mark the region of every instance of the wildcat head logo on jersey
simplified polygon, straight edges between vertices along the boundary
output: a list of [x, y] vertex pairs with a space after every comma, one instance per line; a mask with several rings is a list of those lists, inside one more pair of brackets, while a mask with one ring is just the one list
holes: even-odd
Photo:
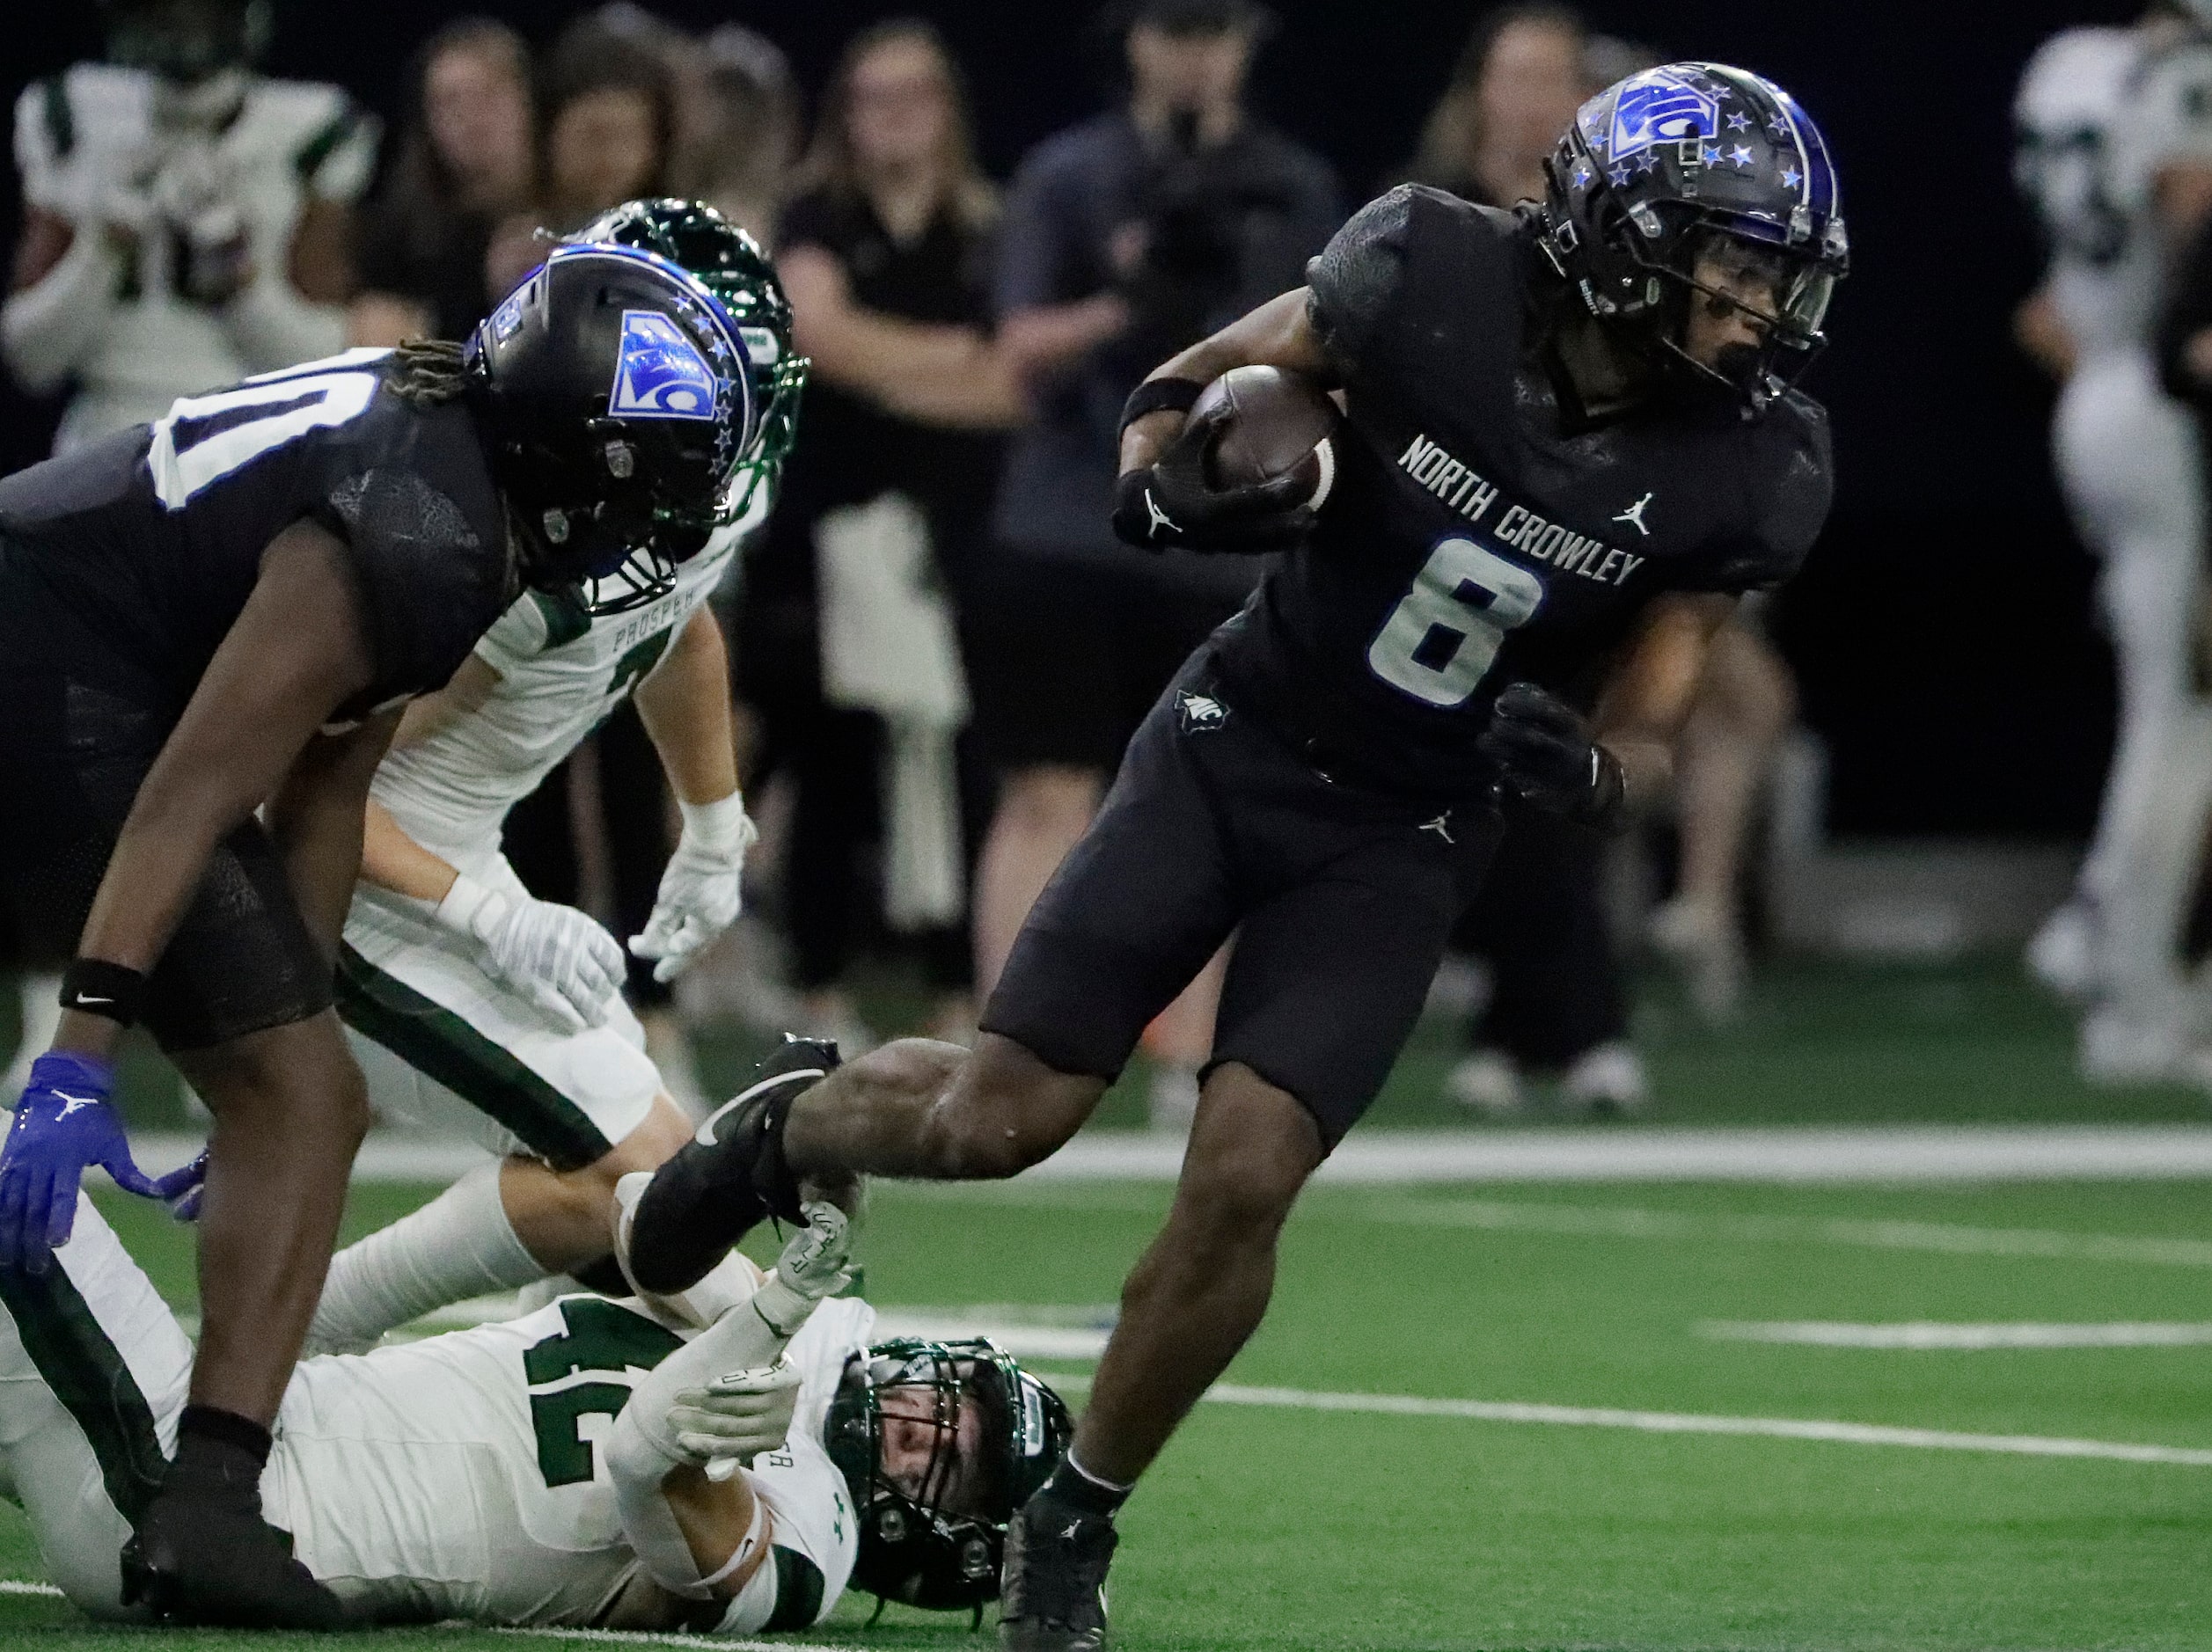
[[610, 416], [711, 420], [716, 417], [718, 380], [699, 349], [668, 316], [651, 311], [625, 311], [614, 381], [607, 406]]
[[1616, 163], [1666, 143], [1683, 143], [1716, 137], [1719, 130], [1719, 105], [1716, 97], [1658, 69], [1631, 78], [1619, 88], [1615, 99], [1608, 147], [1610, 159]]

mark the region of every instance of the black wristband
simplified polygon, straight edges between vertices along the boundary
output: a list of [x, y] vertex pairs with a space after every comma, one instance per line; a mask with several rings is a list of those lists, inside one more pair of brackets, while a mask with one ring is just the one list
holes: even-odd
[[62, 1008], [105, 1017], [128, 1027], [137, 1022], [148, 980], [142, 972], [99, 959], [77, 958], [68, 966], [62, 977], [59, 1000]]
[[1172, 376], [1148, 379], [1139, 384], [1125, 401], [1116, 439], [1135, 421], [1154, 412], [1168, 411], [1187, 414], [1206, 386], [1190, 379]]

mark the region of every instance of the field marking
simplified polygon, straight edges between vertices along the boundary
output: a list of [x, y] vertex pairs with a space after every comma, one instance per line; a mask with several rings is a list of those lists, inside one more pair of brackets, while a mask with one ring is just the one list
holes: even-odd
[[[1370, 1414], [1434, 1417], [1496, 1422], [1616, 1429], [1642, 1432], [1782, 1438], [1817, 1442], [2047, 1458], [2077, 1458], [2212, 1468], [2212, 1449], [2046, 1436], [1995, 1435], [1807, 1419], [1748, 1417], [1322, 1391], [1221, 1384], [1202, 1395], [1203, 1401], [1220, 1404]], [[1040, 1371], [1036, 1374], [1056, 1387], [1080, 1392], [1093, 1385], [1090, 1374]]]
[[734, 1652], [852, 1652], [851, 1648], [779, 1640], [773, 1641], [674, 1632], [626, 1631], [604, 1629], [495, 1626], [450, 1622], [438, 1626], [455, 1630], [489, 1629], [494, 1634], [514, 1638], [536, 1638], [609, 1645], [663, 1646], [694, 1648], [730, 1648]]
[[64, 1592], [59, 1588], [50, 1583], [23, 1580], [0, 1579], [0, 1596], [11, 1596], [61, 1598]]
[[2179, 1348], [2212, 1345], [2212, 1322], [1979, 1323], [1922, 1321], [1873, 1323], [1807, 1321], [1703, 1321], [1697, 1326], [1699, 1334], [1720, 1341], [1908, 1351]]
[[[1326, 1186], [1454, 1182], [1722, 1181], [1820, 1183], [2115, 1180], [2212, 1180], [2212, 1125], [1789, 1127], [1469, 1128], [1447, 1130], [1374, 1130], [1352, 1136], [1322, 1166], [1315, 1179]], [[1173, 1181], [1179, 1173], [1184, 1144], [1176, 1136], [1115, 1129], [1085, 1134], [1021, 1178], [1022, 1181]], [[467, 1143], [413, 1132], [381, 1129], [372, 1132], [354, 1161], [357, 1182], [448, 1182], [487, 1159], [485, 1151]], [[197, 1132], [137, 1132], [130, 1139], [136, 1161], [157, 1171], [184, 1164], [203, 1145]]]
[[1402, 1200], [1360, 1209], [1355, 1218], [1364, 1223], [1527, 1231], [1632, 1239], [1725, 1238], [1949, 1254], [2096, 1261], [2212, 1268], [2212, 1240], [1982, 1227], [1896, 1220], [1823, 1219], [1755, 1216], [1706, 1216], [1678, 1211], [1502, 1201]]

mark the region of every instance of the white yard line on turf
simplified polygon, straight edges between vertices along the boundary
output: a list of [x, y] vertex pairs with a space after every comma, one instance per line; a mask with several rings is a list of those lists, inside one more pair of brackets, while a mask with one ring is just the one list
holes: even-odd
[[2212, 1268], [2212, 1240], [1981, 1227], [1893, 1220], [1820, 1219], [1757, 1216], [1710, 1216], [1681, 1211], [1507, 1201], [1411, 1199], [1362, 1206], [1358, 1220], [1408, 1225], [1527, 1231], [1634, 1239], [1719, 1238], [1768, 1242], [1828, 1244], [1879, 1249], [2126, 1262]]
[[[695, 1648], [707, 1648], [739, 1652], [850, 1652], [850, 1648], [781, 1640], [773, 1641], [671, 1633], [577, 1628], [531, 1627], [499, 1627], [494, 1631], [504, 1636], [614, 1645], [664, 1646]], [[441, 1626], [459, 1630], [480, 1626], [458, 1623]]]
[[0, 1579], [0, 1596], [11, 1596], [61, 1598], [62, 1591], [57, 1587], [49, 1583], [21, 1580]]
[[[1224, 1384], [1207, 1391], [1203, 1400], [1218, 1404], [1368, 1414], [1447, 1418], [1494, 1422], [1614, 1429], [1651, 1433], [1767, 1437], [1842, 1444], [2047, 1458], [2079, 1458], [2212, 1468], [2212, 1449], [2031, 1436], [2008, 1436], [1863, 1424], [1838, 1421], [1731, 1416], [1432, 1398], [1419, 1396], [1328, 1392]], [[1039, 1372], [1053, 1386], [1079, 1392], [1091, 1386], [1092, 1378], [1085, 1373]]]
[[[1837, 1183], [2072, 1180], [2212, 1179], [2212, 1125], [2128, 1127], [2047, 1126], [1716, 1129], [1680, 1127], [1373, 1131], [1354, 1135], [1321, 1167], [1318, 1181], [1358, 1185], [1479, 1181], [1547, 1182], [1669, 1181]], [[1169, 1181], [1179, 1173], [1183, 1143], [1171, 1135], [1110, 1131], [1083, 1136], [1022, 1177], [1022, 1181]], [[448, 1181], [485, 1160], [482, 1151], [465, 1144], [399, 1131], [377, 1131], [355, 1160], [355, 1181]], [[198, 1134], [150, 1131], [131, 1137], [138, 1163], [161, 1171], [186, 1162], [202, 1144]]]
[[1716, 1340], [1852, 1349], [1917, 1351], [2178, 1348], [2212, 1345], [2212, 1322], [1989, 1323], [1926, 1322], [1858, 1323], [1808, 1321], [1746, 1322], [1706, 1320], [1696, 1327], [1700, 1334]]

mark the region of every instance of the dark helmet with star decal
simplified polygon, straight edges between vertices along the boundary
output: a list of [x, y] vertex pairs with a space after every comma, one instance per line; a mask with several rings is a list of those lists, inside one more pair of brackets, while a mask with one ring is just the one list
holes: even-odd
[[611, 612], [651, 600], [672, 586], [674, 567], [698, 552], [715, 529], [733, 522], [743, 464], [758, 434], [760, 413], [739, 325], [699, 278], [653, 252], [597, 243], [558, 245], [479, 325], [463, 350], [469, 398], [487, 438], [493, 476], [509, 501], [524, 539], [530, 583], [593, 585], [632, 566], [641, 569], [612, 602], [593, 601], [594, 611]]
[[[1549, 188], [1541, 209], [1540, 246], [1593, 316], [1625, 333], [1666, 364], [1725, 384], [1758, 406], [1794, 380], [1826, 341], [1821, 329], [1833, 289], [1848, 271], [1849, 246], [1835, 169], [1820, 128], [1789, 93], [1760, 76], [1722, 64], [1680, 62], [1631, 75], [1586, 103], [1547, 164]], [[1683, 353], [1681, 333], [1694, 294], [1750, 310], [1740, 299], [1696, 279], [1700, 259], [1716, 258], [1769, 277], [1774, 309], [1754, 311], [1765, 341], [1738, 370], [1725, 373]]]
[[1007, 1523], [1065, 1457], [1073, 1433], [1069, 1414], [1057, 1393], [989, 1339], [946, 1341], [902, 1339], [879, 1343], [848, 1358], [823, 1429], [824, 1449], [846, 1481], [859, 1524], [859, 1541], [852, 1583], [885, 1599], [931, 1609], [979, 1608], [998, 1597]]
[[743, 457], [743, 488], [733, 508], [742, 516], [759, 488], [773, 491], [795, 438], [799, 411], [810, 363], [795, 350], [792, 311], [772, 261], [753, 238], [707, 203], [676, 197], [630, 201], [604, 212], [571, 238], [637, 247], [659, 255], [689, 272], [714, 293], [737, 325], [747, 351], [753, 397], [759, 412], [753, 445]]

